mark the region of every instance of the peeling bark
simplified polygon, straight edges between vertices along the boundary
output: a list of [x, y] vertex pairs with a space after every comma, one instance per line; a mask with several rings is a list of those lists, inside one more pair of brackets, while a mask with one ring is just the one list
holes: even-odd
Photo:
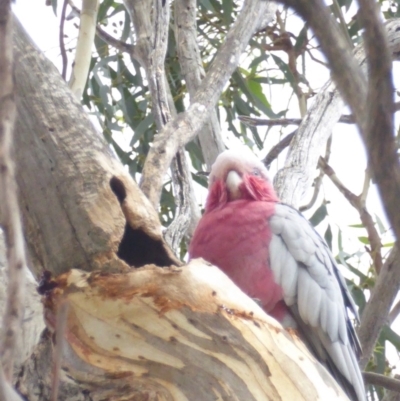
[[[73, 270], [55, 279], [56, 288], [45, 295], [45, 314], [48, 327], [53, 330], [57, 311], [61, 304], [68, 303], [69, 307], [65, 334], [59, 400], [69, 399], [80, 400], [186, 400], [209, 401], [217, 399], [258, 400], [275, 399], [288, 400], [346, 400], [347, 398], [331, 376], [312, 356], [294, 332], [287, 332], [274, 320], [265, 314], [259, 306], [236, 287], [219, 269], [199, 259], [182, 268], [173, 267], [161, 269], [155, 266], [148, 266], [123, 274], [90, 273]], [[42, 339], [37, 351], [27, 363], [18, 383], [17, 389], [31, 401], [48, 399], [48, 390], [51, 379], [51, 367], [43, 355], [51, 353], [51, 334]]]

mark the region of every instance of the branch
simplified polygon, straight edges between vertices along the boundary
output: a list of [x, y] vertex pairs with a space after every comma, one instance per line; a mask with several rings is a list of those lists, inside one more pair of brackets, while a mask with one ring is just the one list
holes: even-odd
[[284, 149], [289, 146], [293, 138], [297, 132], [297, 130], [294, 131], [286, 136], [276, 145], [272, 147], [264, 159], [263, 162], [267, 168], [269, 168], [273, 160], [275, 160]]
[[[397, 391], [392, 391], [388, 390], [384, 395], [381, 401], [400, 401], [400, 393]], [[400, 379], [400, 377], [399, 375], [395, 374], [394, 378], [398, 380]]]
[[362, 369], [366, 366], [372, 353], [377, 339], [382, 328], [387, 322], [389, 312], [391, 307], [400, 287], [400, 255], [396, 246], [395, 246], [386, 260], [378, 277], [374, 287], [371, 292], [371, 296], [363, 311], [361, 318], [361, 322], [358, 333], [363, 352], [359, 364]]
[[[177, 114], [166, 77], [164, 64], [168, 41], [169, 15], [169, 6], [163, 7], [159, 1], [155, 1], [155, 10], [152, 21], [148, 18], [153, 8], [153, 1], [151, 0], [141, 2], [125, 0], [135, 27], [136, 34], [139, 39], [136, 45], [140, 57], [141, 57], [148, 81], [152, 100], [153, 112], [158, 130], [161, 131], [167, 122]], [[176, 154], [171, 165], [176, 211], [174, 219], [165, 233], [165, 237], [172, 249], [176, 252], [179, 248], [182, 239], [189, 227], [194, 228], [199, 218], [199, 212], [193, 187], [192, 177], [186, 158], [184, 149], [180, 148]]]
[[18, 202], [14, 163], [12, 158], [13, 134], [16, 111], [14, 82], [13, 45], [12, 40], [13, 29], [11, 7], [11, 1], [5, 0], [0, 0], [0, 129], [0, 216], [4, 231], [7, 250], [8, 280], [6, 308], [2, 323], [0, 348], [1, 360], [5, 376], [8, 381], [12, 378], [17, 339], [19, 334], [23, 311], [23, 299], [24, 277], [26, 266], [26, 261], [24, 239]]
[[[290, 118], [272, 119], [268, 119], [257, 117], [253, 117], [241, 115], [237, 117], [241, 122], [249, 126], [270, 126], [276, 126], [300, 125], [304, 119], [298, 118]], [[355, 120], [353, 115], [343, 115], [339, 118], [338, 122], [348, 124], [354, 124]], [[396, 102], [394, 105], [394, 110], [395, 112], [400, 110], [400, 102]]]
[[190, 170], [186, 158], [184, 148], [180, 148], [180, 149], [173, 160], [171, 167], [173, 178], [175, 198], [176, 208], [176, 216], [165, 232], [164, 237], [167, 242], [176, 253], [179, 249], [182, 239], [188, 230], [189, 237], [191, 237], [200, 217], [200, 212], [198, 206], [190, 201], [193, 199], [194, 191], [190, 174]]
[[391, 60], [386, 35], [378, 14], [376, 2], [369, 0], [360, 0], [360, 11], [363, 17], [363, 24], [365, 28], [365, 46], [367, 50], [367, 58], [370, 76], [368, 94], [366, 80], [358, 67], [343, 37], [324, 2], [320, 0], [289, 0], [284, 3], [295, 8], [309, 23], [319, 41], [332, 69], [332, 74], [343, 97], [350, 107], [360, 128], [371, 165], [372, 172], [379, 189], [390, 222], [397, 237], [400, 238], [400, 215], [398, 211], [398, 199], [400, 199], [400, 168], [397, 158], [393, 132], [393, 89], [391, 77]]
[[[176, 45], [181, 71], [185, 81], [191, 100], [196, 92], [201, 86], [205, 73], [200, 55], [200, 51], [197, 42], [197, 30], [196, 13], [197, 11], [196, 0], [177, 0], [175, 3], [175, 31]], [[209, 121], [205, 123], [198, 136], [204, 159], [209, 171], [211, 167], [219, 153], [221, 153], [225, 148], [221, 135], [218, 118], [215, 108], [210, 111]]]
[[76, 48], [73, 70], [69, 82], [69, 86], [77, 98], [80, 99], [86, 84], [88, 76], [92, 54], [92, 47], [96, 30], [98, 8], [99, 6], [99, 0], [82, 0], [82, 10], [80, 14], [80, 24], [78, 40]]
[[351, 192], [340, 180], [331, 166], [327, 163], [325, 159], [321, 157], [319, 161], [319, 166], [324, 173], [329, 177], [332, 182], [358, 212], [362, 223], [367, 231], [371, 249], [367, 249], [367, 250], [371, 257], [376, 272], [379, 274], [383, 266], [381, 251], [382, 246], [379, 234], [375, 227], [373, 220], [369, 212], [368, 212], [362, 199], [362, 194], [358, 196]]
[[59, 42], [61, 55], [62, 59], [62, 70], [61, 74], [64, 80], [66, 80], [67, 69], [68, 61], [65, 47], [64, 36], [64, 30], [66, 15], [66, 11], [68, 3], [68, 0], [64, 0], [63, 4], [62, 9], [60, 20]]
[[[272, 119], [268, 119], [256, 117], [251, 117], [242, 115], [237, 118], [245, 124], [252, 127], [261, 126], [270, 126], [268, 127], [277, 126], [300, 125], [304, 119], [298, 118], [290, 118]], [[355, 123], [354, 119], [352, 115], [343, 115], [339, 118], [338, 122], [349, 124], [353, 124]]]
[[400, 239], [400, 215], [398, 211], [398, 201], [400, 197], [400, 167], [394, 135], [393, 110], [392, 60], [388, 47], [387, 37], [379, 15], [377, 4], [371, 0], [359, 0], [360, 6], [359, 12], [365, 29], [364, 34], [364, 39], [367, 56], [369, 71], [368, 97], [366, 101], [366, 116], [367, 126], [364, 133], [364, 140], [367, 150], [373, 178], [377, 185], [390, 222], [397, 238]]
[[167, 124], [164, 128], [155, 138], [143, 168], [141, 188], [154, 206], [158, 206], [163, 182], [163, 178], [169, 167], [172, 159], [178, 148], [184, 145], [194, 138], [209, 117], [211, 111], [215, 106], [224, 87], [239, 62], [240, 57], [263, 15], [268, 3], [263, 0], [246, 0], [239, 16], [227, 35], [225, 42], [221, 45], [203, 81], [201, 87], [194, 96], [189, 109]]
[[96, 34], [106, 43], [121, 52], [126, 53], [131, 57], [137, 61], [143, 66], [143, 61], [140, 57], [136, 49], [136, 46], [122, 41], [115, 38], [109, 34], [97, 25], [96, 30]]
[[377, 386], [380, 386], [388, 390], [395, 391], [400, 393], [400, 380], [399, 380], [386, 376], [372, 372], [363, 372], [363, 376], [365, 381], [369, 384]]

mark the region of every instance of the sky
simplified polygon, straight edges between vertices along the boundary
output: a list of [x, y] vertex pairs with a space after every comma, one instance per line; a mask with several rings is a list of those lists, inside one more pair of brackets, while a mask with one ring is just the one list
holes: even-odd
[[[363, 182], [362, 178], [366, 167], [366, 158], [357, 129], [353, 126], [344, 124], [338, 124], [333, 128], [334, 136], [330, 163], [335, 170], [337, 175], [347, 188], [356, 194], [361, 192]], [[54, 15], [52, 7], [45, 7], [45, 0], [17, 0], [13, 7], [16, 14], [27, 31], [37, 45], [60, 70], [61, 64], [59, 45], [59, 26], [58, 19]], [[360, 242], [356, 239], [358, 235], [366, 235], [360, 230], [358, 234], [356, 229], [348, 226], [359, 223], [358, 213], [349, 204], [329, 180], [325, 178], [320, 197], [324, 197], [331, 202], [328, 206], [329, 219], [318, 227], [322, 234], [326, 228], [328, 220], [334, 230], [338, 227], [343, 231], [343, 237], [349, 251], [360, 249]], [[376, 188], [372, 184], [367, 203], [367, 207], [371, 214], [377, 214], [387, 228], [388, 225]], [[319, 71], [315, 74], [311, 74], [314, 80], [311, 86], [317, 88], [323, 85], [329, 77], [328, 72]], [[280, 100], [284, 108], [287, 97], [280, 97], [275, 92], [273, 102], [278, 111]], [[279, 130], [272, 130], [268, 139], [267, 143], [273, 144], [278, 140]], [[399, 68], [396, 64], [394, 76], [395, 88], [400, 87], [400, 73]], [[399, 358], [393, 350], [390, 354], [391, 363], [400, 367]], [[77, 35], [76, 27], [66, 33], [71, 37], [66, 39], [66, 43]], [[244, 146], [236, 140], [228, 139], [231, 147]], [[199, 201], [204, 202], [206, 194], [205, 190], [198, 192]], [[392, 241], [390, 230], [384, 239], [387, 243]], [[268, 145], [259, 156], [265, 155], [268, 149]], [[292, 117], [298, 117], [297, 110], [294, 110]], [[399, 323], [396, 323], [394, 328], [399, 332]], [[261, 136], [266, 128], [259, 129]], [[295, 128], [289, 127], [288, 132]], [[305, 214], [310, 218], [310, 212]], [[68, 55], [71, 60], [73, 55]]]

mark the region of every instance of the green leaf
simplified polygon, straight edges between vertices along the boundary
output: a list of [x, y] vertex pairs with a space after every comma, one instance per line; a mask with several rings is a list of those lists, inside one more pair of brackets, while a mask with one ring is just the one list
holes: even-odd
[[360, 236], [359, 238], [358, 236], [358, 240], [362, 243], [368, 245], [370, 244], [369, 238], [364, 236]]
[[387, 231], [382, 221], [376, 213], [375, 215], [375, 219], [378, 226], [378, 227], [380, 234], [384, 234]]
[[263, 92], [262, 87], [262, 85], [258, 82], [252, 79], [251, 79], [247, 82], [250, 91], [254, 96], [260, 100], [266, 109], [271, 110], [271, 107], [266, 97]]
[[228, 26], [230, 25], [232, 21], [233, 9], [233, 1], [231, 0], [222, 0], [223, 18], [225, 25]]
[[100, 22], [104, 20], [109, 10], [114, 3], [114, 0], [103, 0], [100, 4], [98, 12], [97, 21]]
[[328, 226], [325, 232], [324, 237], [325, 241], [326, 241], [330, 249], [332, 250], [332, 232], [331, 227], [328, 223]]
[[52, 0], [51, 3], [53, 11], [55, 15], [56, 17], [57, 15], [57, 6], [58, 0]]
[[295, 88], [297, 84], [295, 79], [292, 73], [289, 68], [288, 64], [284, 62], [281, 58], [273, 54], [271, 54], [271, 56], [275, 62], [286, 78], [292, 86], [294, 88]]
[[400, 351], [400, 336], [389, 327], [388, 326], [384, 326], [382, 330], [382, 334], [386, 340], [393, 344], [398, 351]]
[[307, 39], [308, 26], [309, 25], [305, 24], [299, 34], [296, 40], [294, 47], [296, 51], [300, 51], [305, 43], [306, 43]]
[[323, 203], [314, 213], [312, 217], [310, 218], [310, 222], [314, 227], [316, 226], [324, 220], [328, 213], [327, 212], [327, 208], [325, 203]]
[[130, 143], [131, 146], [137, 141], [141, 139], [142, 136], [149, 128], [154, 122], [154, 117], [152, 113], [150, 113], [136, 128], [134, 134]]

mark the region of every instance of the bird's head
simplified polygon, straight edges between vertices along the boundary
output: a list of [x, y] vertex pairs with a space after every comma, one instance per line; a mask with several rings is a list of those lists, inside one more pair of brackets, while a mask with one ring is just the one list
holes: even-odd
[[241, 199], [250, 200], [276, 202], [279, 200], [274, 190], [266, 169], [262, 162], [257, 159], [253, 153], [246, 149], [240, 151], [227, 150], [219, 155], [212, 167], [209, 179], [209, 193], [207, 198], [206, 207], [207, 212], [224, 205], [228, 202], [236, 201]]

